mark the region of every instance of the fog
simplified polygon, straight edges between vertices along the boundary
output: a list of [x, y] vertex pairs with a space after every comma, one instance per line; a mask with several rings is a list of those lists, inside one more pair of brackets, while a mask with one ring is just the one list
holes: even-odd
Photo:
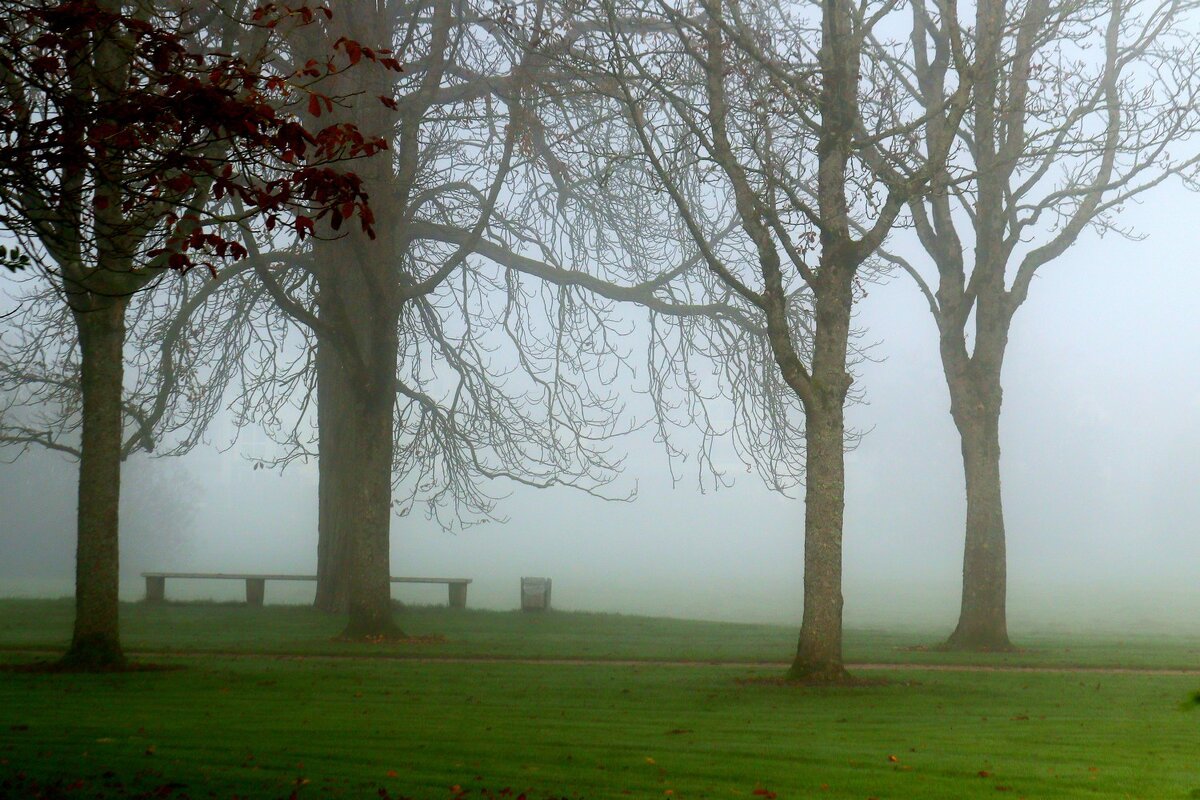
[[[1123, 219], [1147, 238], [1139, 242], [1088, 234], [1065, 256], [1044, 268], [1015, 320], [1005, 367], [1005, 400], [1001, 426], [1009, 566], [1010, 621], [1014, 634], [1053, 628], [1200, 632], [1200, 369], [1200, 277], [1195, 254], [1200, 252], [1200, 198], [1173, 188], [1150, 194], [1150, 203], [1128, 208]], [[606, 502], [574, 491], [513, 488], [497, 509], [507, 520], [449, 534], [417, 512], [392, 522], [393, 575], [470, 577], [469, 607], [513, 609], [520, 575], [551, 576], [557, 608], [800, 625], [804, 502], [770, 493], [729, 455], [734, 487], [700, 494], [691, 463], [676, 468], [682, 479], [674, 488], [662, 448], [642, 434], [629, 439], [626, 472], [613, 494], [638, 486], [635, 502]], [[867, 402], [850, 408], [850, 424], [867, 433], [847, 460], [847, 505], [844, 547], [846, 624], [850, 627], [910, 627], [945, 633], [957, 619], [965, 506], [958, 438], [950, 418], [932, 319], [912, 281], [900, 273], [871, 291], [857, 313], [873, 358], [856, 371]], [[123, 507], [122, 592], [130, 601], [142, 595], [141, 570], [314, 572], [316, 555], [317, 465], [294, 464], [281, 474], [253, 469], [247, 455], [262, 455], [267, 441], [248, 429], [227, 453], [208, 446], [178, 460], [135, 457], [126, 465]], [[0, 464], [0, 597], [69, 595], [73, 576], [75, 465], [56, 455], [33, 451], [12, 464]], [[240, 582], [169, 582], [168, 597], [239, 598]], [[312, 584], [267, 584], [267, 602], [308, 602]], [[444, 586], [395, 588], [396, 597], [415, 604], [445, 602]], [[232, 436], [228, 421], [218, 422], [210, 439], [221, 443]]]

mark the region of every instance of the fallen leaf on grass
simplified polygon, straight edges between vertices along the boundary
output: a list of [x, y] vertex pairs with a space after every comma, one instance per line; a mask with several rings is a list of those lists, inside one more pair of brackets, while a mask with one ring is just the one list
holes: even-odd
[[981, 770], [976, 774], [981, 778], [987, 778], [991, 776], [990, 772], [985, 770]]
[[899, 758], [897, 756], [893, 755], [888, 755], [886, 759], [890, 762], [895, 763], [899, 762]]

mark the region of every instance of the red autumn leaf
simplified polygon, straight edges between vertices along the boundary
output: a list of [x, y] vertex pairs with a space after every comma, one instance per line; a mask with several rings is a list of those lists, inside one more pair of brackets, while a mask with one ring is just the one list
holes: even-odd
[[194, 181], [192, 177], [186, 173], [182, 173], [169, 179], [165, 182], [167, 187], [174, 192], [182, 192], [188, 190], [194, 185]]
[[321, 104], [319, 96], [315, 93], [310, 93], [307, 108], [309, 114], [315, 117], [319, 117], [321, 113]]

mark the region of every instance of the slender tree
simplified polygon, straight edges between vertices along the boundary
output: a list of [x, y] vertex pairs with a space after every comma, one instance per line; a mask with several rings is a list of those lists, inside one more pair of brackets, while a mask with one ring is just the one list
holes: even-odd
[[[902, 57], [900, 48], [875, 42], [874, 29], [896, 10], [898, 3], [856, 4], [834, 0], [809, 9], [782, 3], [746, 4], [704, 0], [689, 4], [608, 2], [590, 21], [580, 20], [562, 44], [595, 91], [615, 100], [634, 137], [637, 159], [697, 250], [708, 284], [738, 298], [756, 324], [773, 371], [803, 412], [804, 440], [779, 445], [804, 454], [805, 542], [803, 622], [791, 678], [832, 683], [847, 678], [842, 662], [841, 548], [844, 499], [845, 404], [850, 394], [851, 317], [858, 284], [906, 204], [920, 194], [949, 153], [949, 145], [920, 152], [910, 135], [922, 120], [903, 101], [890, 60]], [[936, 112], [955, 122], [966, 110], [970, 84], [962, 75], [958, 88]], [[731, 347], [713, 356], [735, 362], [754, 350]], [[627, 152], [614, 159], [614, 168], [631, 160]], [[955, 66], [966, 64], [961, 50]]]
[[[1123, 205], [1198, 164], [1195, 136], [1200, 129], [1200, 55], [1194, 2], [978, 0], [973, 26], [960, 25], [945, 3], [915, 2], [909, 92], [927, 114], [921, 138], [930, 151], [961, 142], [954, 158], [935, 174], [935, 190], [909, 202], [915, 228], [931, 267], [888, 253], [915, 279], [934, 317], [953, 419], [961, 439], [967, 506], [961, 609], [958, 623], [946, 644], [951, 648], [1001, 650], [1010, 648], [1006, 619], [1006, 543], [1001, 486], [1000, 429], [1003, 366], [1013, 319], [1041, 268], [1064, 255], [1088, 229], [1125, 235], [1119, 216]], [[955, 46], [971, 48], [978, 72], [971, 112], [958, 121], [939, 114], [954, 88], [950, 67]]]

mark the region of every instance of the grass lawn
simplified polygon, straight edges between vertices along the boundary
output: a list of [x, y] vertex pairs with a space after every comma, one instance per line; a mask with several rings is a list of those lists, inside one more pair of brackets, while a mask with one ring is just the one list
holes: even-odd
[[[130, 651], [181, 652], [254, 652], [284, 654], [372, 654], [507, 658], [665, 659], [712, 661], [786, 661], [794, 651], [798, 628], [586, 613], [523, 614], [519, 612], [456, 611], [441, 607], [409, 607], [399, 617], [409, 634], [443, 634], [444, 643], [419, 645], [349, 645], [332, 641], [342, 626], [342, 619], [317, 613], [307, 606], [272, 606], [251, 608], [236, 604], [169, 604], [155, 607], [134, 603], [122, 605], [123, 640]], [[846, 661], [916, 664], [974, 663], [1004, 665], [1200, 668], [1200, 636], [1013, 634], [1021, 653], [965, 654], [912, 649], [937, 643], [947, 632], [849, 630], [846, 634]], [[73, 610], [71, 600], [0, 600], [0, 650], [23, 648], [61, 649], [69, 639]]]
[[[1200, 677], [1149, 674], [957, 673], [921, 671], [919, 664], [962, 663], [1195, 668], [1200, 662], [1200, 640], [1168, 637], [1017, 637], [1024, 653], [961, 655], [911, 648], [938, 640], [934, 632], [847, 632], [848, 661], [910, 663], [907, 671], [868, 674], [891, 681], [885, 685], [820, 690], [773, 684], [780, 667], [510, 663], [503, 659], [784, 661], [791, 653], [797, 632], [788, 628], [579, 613], [525, 614], [416, 607], [400, 615], [409, 633], [446, 637], [435, 644], [348, 645], [332, 641], [342, 621], [296, 605], [253, 608], [232, 604], [126, 605], [121, 609], [126, 646], [182, 670], [94, 676], [0, 672], [0, 797], [290, 797], [396, 798], [585, 797], [859, 798], [1072, 797], [1200, 798], [1200, 713], [1180, 708]], [[71, 601], [0, 600], [0, 660], [29, 661], [22, 649], [61, 649], [70, 635]], [[370, 656], [487, 657], [501, 660], [438, 664]]]
[[887, 685], [825, 690], [745, 681], [776, 672], [714, 666], [513, 664], [210, 656], [158, 660], [185, 665], [180, 671], [99, 675], [0, 674], [0, 796], [33, 796], [32, 784], [54, 779], [65, 797], [289, 797], [382, 797], [440, 798], [501, 796], [503, 788], [535, 798], [872, 798], [1190, 798], [1200, 796], [1200, 713], [1181, 710], [1181, 701], [1198, 685], [1194, 676], [895, 672]]

